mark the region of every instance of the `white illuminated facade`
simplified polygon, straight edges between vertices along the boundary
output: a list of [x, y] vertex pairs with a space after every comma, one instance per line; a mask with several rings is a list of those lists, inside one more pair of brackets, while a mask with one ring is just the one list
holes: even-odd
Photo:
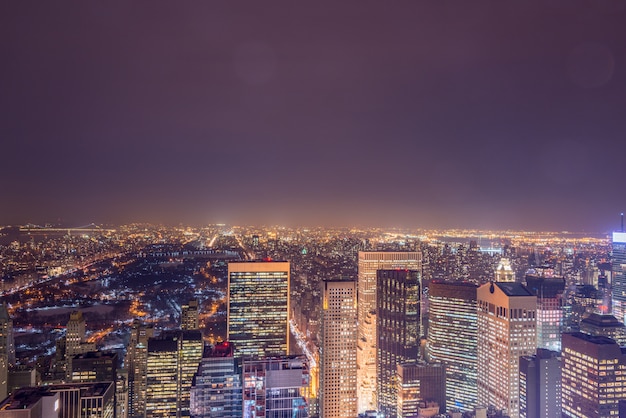
[[377, 410], [376, 392], [377, 386], [376, 361], [377, 349], [376, 345], [377, 339], [376, 328], [377, 270], [392, 269], [398, 268], [421, 271], [421, 252], [368, 252], [360, 251], [358, 255], [358, 339], [357, 362], [357, 376], [358, 412], [362, 413], [368, 410]]
[[499, 409], [507, 410], [511, 418], [519, 418], [519, 357], [535, 355], [537, 346], [536, 323], [536, 298], [522, 284], [511, 282], [503, 283], [487, 283], [478, 288], [477, 296], [478, 304], [478, 339], [477, 350], [478, 360], [477, 375], [478, 403], [484, 405], [492, 405]]
[[626, 322], [626, 232], [613, 232], [612, 241], [612, 312], [615, 317], [622, 322]]
[[496, 268], [495, 275], [495, 282], [515, 282], [515, 273], [511, 266], [510, 260], [507, 258], [501, 258], [500, 262]]

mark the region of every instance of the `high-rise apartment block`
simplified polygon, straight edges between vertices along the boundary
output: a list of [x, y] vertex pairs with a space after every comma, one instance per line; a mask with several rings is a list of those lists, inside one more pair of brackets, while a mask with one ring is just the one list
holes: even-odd
[[303, 356], [282, 356], [254, 359], [243, 359], [243, 418], [278, 417], [307, 418], [309, 414], [308, 396], [309, 378], [309, 369], [307, 359]]
[[206, 349], [192, 383], [190, 413], [192, 417], [205, 417], [238, 418], [242, 417], [242, 384], [237, 360], [233, 357], [233, 345], [226, 341]]
[[377, 372], [377, 384], [378, 410], [389, 417], [395, 417], [397, 413], [397, 366], [412, 360], [416, 360], [419, 352], [420, 320], [420, 272], [415, 270], [397, 269], [393, 270], [377, 270], [377, 277], [377, 350], [376, 362]]
[[529, 275], [525, 276], [526, 287], [531, 293], [537, 297], [537, 347], [559, 352], [561, 348], [561, 335], [563, 324], [562, 296], [565, 289], [565, 279], [553, 277], [552, 278]]
[[358, 256], [358, 303], [357, 307], [358, 319], [357, 383], [358, 399], [358, 412], [362, 413], [368, 410], [375, 410], [377, 406], [376, 397], [377, 384], [376, 369], [376, 353], [377, 337], [376, 332], [377, 270], [386, 269], [405, 269], [421, 271], [421, 252], [394, 252], [388, 251], [371, 252], [359, 251]]
[[585, 418], [600, 418], [617, 417], [619, 412], [619, 401], [626, 398], [626, 355], [614, 340], [603, 336], [592, 336], [579, 332], [563, 334], [562, 341], [562, 412], [564, 417]]
[[520, 418], [561, 418], [561, 360], [558, 352], [548, 350], [539, 348], [536, 355], [532, 356], [524, 356], [520, 358]]
[[626, 322], [626, 232], [613, 232], [612, 237], [612, 313], [620, 322]]
[[290, 263], [281, 261], [251, 261], [247, 262], [229, 262], [228, 267], [228, 301], [227, 340], [235, 344], [235, 357], [263, 357], [288, 354], [289, 344]]
[[477, 286], [471, 283], [461, 282], [431, 282], [429, 288], [429, 329], [428, 338], [429, 352], [431, 359], [446, 364], [446, 410], [458, 409], [462, 411], [471, 411], [477, 404]]
[[507, 410], [511, 418], [519, 418], [519, 358], [523, 356], [534, 355], [536, 351], [536, 297], [522, 284], [514, 282], [498, 282], [485, 284], [479, 287], [477, 292], [478, 310], [478, 337], [477, 354], [478, 360], [477, 375], [478, 403], [484, 405], [492, 405], [499, 409]]
[[322, 282], [322, 302], [320, 340], [320, 414], [326, 418], [350, 418], [357, 416], [357, 365], [356, 361], [357, 349], [357, 289], [355, 280], [327, 280]]

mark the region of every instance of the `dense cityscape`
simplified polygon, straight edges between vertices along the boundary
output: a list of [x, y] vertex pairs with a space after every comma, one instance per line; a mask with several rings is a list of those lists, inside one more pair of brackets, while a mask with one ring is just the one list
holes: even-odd
[[99, 226], [93, 224], [77, 228], [29, 225], [2, 228], [0, 237], [2, 386], [0, 416], [17, 416], [15, 411], [30, 410], [30, 416], [84, 416], [111, 417], [297, 417], [592, 417], [617, 416], [626, 397], [626, 381], [621, 380], [626, 357], [620, 349], [626, 342], [622, 305], [624, 234], [591, 236], [569, 232], [256, 227], [220, 225], [202, 227], [149, 225]]

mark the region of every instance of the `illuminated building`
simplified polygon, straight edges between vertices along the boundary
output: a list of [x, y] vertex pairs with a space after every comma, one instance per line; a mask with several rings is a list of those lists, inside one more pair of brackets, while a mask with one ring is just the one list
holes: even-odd
[[128, 416], [132, 418], [145, 416], [145, 403], [147, 379], [147, 354], [148, 340], [154, 336], [154, 330], [152, 326], [143, 324], [139, 321], [135, 319], [131, 327], [130, 339], [125, 360], [125, 366], [128, 371]]
[[550, 278], [528, 275], [525, 277], [526, 283], [526, 287], [531, 293], [537, 297], [537, 347], [555, 351], [560, 351], [561, 347], [561, 335], [563, 323], [562, 297], [565, 287], [565, 278]]
[[602, 336], [592, 336], [579, 332], [562, 334], [562, 357], [563, 361], [562, 378], [562, 412], [564, 417], [587, 418], [595, 418], [616, 417], [618, 413], [618, 406], [619, 400], [626, 398], [626, 355], [613, 339]]
[[515, 273], [512, 268], [509, 258], [501, 258], [501, 259], [495, 270], [495, 282], [515, 282]]
[[320, 408], [321, 416], [328, 418], [351, 418], [357, 415], [356, 357], [357, 345], [357, 337], [356, 284], [355, 280], [327, 280], [322, 282], [322, 298], [320, 356]]
[[189, 330], [178, 333], [178, 369], [178, 404], [178, 417], [186, 417], [190, 415], [190, 392], [193, 378], [196, 373], [204, 351], [204, 344], [201, 332]]
[[446, 411], [454, 408], [464, 411], [469, 411], [477, 405], [477, 286], [471, 283], [459, 282], [431, 282], [429, 286], [429, 330], [428, 337], [429, 353], [432, 359], [446, 364]]
[[622, 322], [626, 322], [626, 232], [613, 232], [612, 239], [612, 312], [615, 317]]
[[117, 381], [117, 370], [118, 358], [116, 353], [107, 353], [96, 351], [76, 355], [72, 358], [71, 365], [71, 381], [76, 382]]
[[289, 350], [289, 319], [290, 263], [279, 261], [252, 261], [248, 262], [229, 262], [228, 267], [228, 301], [227, 340], [235, 344], [235, 357], [264, 357], [272, 355], [287, 355]]
[[8, 310], [6, 303], [3, 302], [0, 306], [0, 356], [6, 356], [7, 365], [12, 366], [15, 364], [15, 347], [14, 342], [13, 321], [10, 316]]
[[57, 384], [46, 386], [51, 392], [58, 393], [59, 397], [59, 417], [68, 418], [81, 418], [85, 417], [94, 418], [113, 418], [115, 411], [114, 407], [115, 391], [113, 382], [92, 382], [86, 383]]
[[397, 409], [397, 384], [396, 380], [397, 366], [408, 361], [417, 359], [419, 351], [420, 319], [420, 271], [398, 269], [394, 270], [377, 270], [377, 356], [376, 360], [377, 374], [377, 380], [378, 410], [386, 416], [395, 417]]
[[191, 300], [186, 304], [181, 307], [181, 329], [186, 330], [199, 330], [199, 305], [197, 300]]
[[439, 413], [444, 408], [446, 396], [446, 379], [445, 366], [441, 363], [428, 363], [421, 361], [415, 361], [397, 365], [397, 417], [402, 418], [417, 417], [420, 409], [436, 409], [433, 412]]
[[358, 406], [358, 413], [376, 409], [376, 391], [377, 387], [376, 364], [376, 345], [377, 341], [376, 330], [376, 290], [377, 280], [376, 271], [382, 269], [393, 269], [397, 268], [421, 271], [421, 252], [369, 252], [359, 251], [358, 256], [357, 312], [358, 316], [357, 384]]
[[241, 376], [238, 370], [238, 364], [233, 355], [233, 346], [228, 342], [223, 342], [206, 349], [197, 372], [194, 376], [190, 394], [191, 398], [190, 415], [196, 417], [240, 418], [242, 414], [242, 391]]
[[85, 339], [86, 329], [86, 325], [84, 317], [81, 311], [75, 311], [70, 314], [70, 318], [67, 324], [67, 328], [65, 340], [65, 353], [66, 359], [70, 359], [75, 355], [85, 353], [91, 351], [95, 351], [95, 344], [86, 342]]
[[604, 315], [596, 313], [592, 313], [580, 322], [580, 332], [595, 336], [603, 336], [608, 337], [616, 341], [619, 346], [626, 346], [626, 325], [618, 320], [612, 315]]
[[56, 418], [60, 417], [59, 413], [60, 405], [59, 394], [51, 391], [45, 387], [24, 387], [14, 392], [0, 403], [0, 418]]
[[148, 341], [147, 362], [147, 380], [145, 406], [145, 418], [168, 417], [176, 417], [178, 406], [177, 400], [178, 392], [178, 343], [176, 337], [170, 336], [165, 338], [153, 338]]
[[520, 360], [520, 418], [561, 418], [561, 360], [558, 352], [548, 350], [539, 348], [536, 355], [532, 356], [521, 356]]
[[243, 418], [278, 417], [305, 418], [309, 416], [307, 393], [309, 385], [309, 373], [308, 364], [305, 356], [282, 356], [269, 358], [248, 359], [244, 358], [242, 367], [243, 385]]
[[512, 418], [519, 418], [519, 357], [523, 356], [534, 355], [536, 351], [536, 297], [518, 282], [499, 282], [497, 283], [487, 283], [479, 287], [477, 291], [478, 310], [477, 379], [477, 393], [478, 403], [484, 405], [493, 405], [498, 409], [506, 409]]

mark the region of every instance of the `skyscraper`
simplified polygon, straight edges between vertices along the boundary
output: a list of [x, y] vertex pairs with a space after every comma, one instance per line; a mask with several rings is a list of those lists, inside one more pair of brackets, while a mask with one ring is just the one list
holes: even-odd
[[356, 282], [352, 280], [328, 280], [322, 282], [322, 296], [320, 356], [320, 408], [321, 416], [327, 418], [351, 418], [357, 415], [356, 357], [357, 353], [357, 339]]
[[528, 275], [525, 277], [526, 287], [531, 293], [537, 297], [537, 347], [555, 351], [560, 351], [561, 347], [561, 335], [563, 324], [562, 295], [565, 289], [565, 279], [556, 277], [550, 278]]
[[397, 270], [377, 270], [377, 355], [376, 359], [378, 407], [379, 411], [390, 417], [395, 417], [397, 412], [397, 381], [396, 377], [398, 364], [417, 359], [419, 351], [420, 321], [420, 272], [415, 270], [395, 269]]
[[502, 258], [496, 268], [495, 275], [495, 282], [515, 282], [515, 273], [511, 266], [510, 260], [507, 258]]
[[128, 416], [132, 418], [144, 417], [145, 413], [145, 403], [147, 380], [147, 358], [148, 342], [154, 335], [154, 330], [152, 326], [143, 324], [138, 320], [134, 320], [131, 328], [130, 339], [125, 360], [125, 366], [128, 371], [128, 386], [129, 390], [128, 399]]
[[190, 416], [190, 393], [193, 377], [197, 371], [204, 351], [204, 344], [201, 332], [196, 330], [186, 330], [178, 333], [178, 388], [178, 417], [186, 417]]
[[228, 267], [228, 321], [227, 339], [235, 345], [235, 357], [264, 357], [272, 355], [287, 355], [289, 350], [290, 263], [282, 261], [251, 261], [247, 262], [229, 262]]
[[592, 336], [579, 332], [562, 334], [562, 356], [563, 360], [562, 379], [562, 412], [564, 417], [585, 418], [604, 418], [617, 416], [619, 411], [619, 400], [626, 398], [626, 356], [614, 340], [603, 336]]
[[173, 335], [168, 337], [152, 338], [148, 341], [147, 362], [147, 379], [145, 405], [145, 418], [169, 418], [177, 416], [178, 376], [178, 344], [177, 340]]
[[522, 356], [520, 359], [520, 418], [561, 418], [561, 360], [558, 352], [548, 350], [539, 348], [536, 355], [532, 356]]
[[10, 317], [6, 303], [3, 302], [0, 306], [0, 397], [3, 399], [8, 395], [8, 374], [9, 370], [15, 363], [15, 351], [13, 329], [13, 322]]
[[199, 330], [199, 307], [198, 300], [195, 299], [190, 301], [186, 304], [182, 305], [181, 310], [181, 329], [186, 330]]
[[512, 418], [519, 418], [519, 360], [521, 356], [534, 355], [536, 351], [536, 297], [521, 284], [513, 282], [499, 282], [497, 283], [487, 283], [479, 287], [477, 292], [478, 310], [478, 343], [477, 347], [478, 361], [477, 375], [478, 403], [484, 405], [493, 405], [498, 409], [506, 409]]
[[432, 359], [446, 364], [446, 411], [455, 408], [465, 411], [471, 411], [477, 403], [477, 286], [471, 283], [459, 282], [431, 282], [429, 286], [429, 331], [428, 335], [429, 353]]
[[430, 409], [432, 414], [427, 416], [432, 416], [444, 409], [446, 394], [446, 379], [445, 366], [441, 363], [428, 363], [421, 361], [414, 361], [407, 363], [397, 365], [397, 418], [407, 418], [418, 417], [420, 409]]
[[613, 232], [612, 239], [612, 312], [615, 317], [622, 322], [626, 322], [626, 232]]
[[358, 251], [358, 303], [357, 307], [358, 321], [357, 378], [358, 413], [376, 409], [376, 391], [377, 387], [376, 374], [376, 345], [377, 341], [376, 328], [376, 303], [377, 297], [376, 290], [377, 280], [376, 271], [382, 269], [393, 269], [397, 268], [421, 271], [421, 252], [370, 252]]

